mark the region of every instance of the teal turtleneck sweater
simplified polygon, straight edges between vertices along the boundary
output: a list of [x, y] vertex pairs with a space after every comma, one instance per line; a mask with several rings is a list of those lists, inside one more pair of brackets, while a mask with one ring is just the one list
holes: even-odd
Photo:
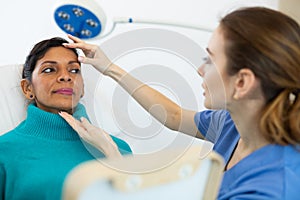
[[[28, 106], [27, 118], [13, 130], [5, 134], [0, 137], [0, 200], [57, 200], [61, 199], [62, 189], [63, 183], [66, 176], [71, 169], [82, 162], [98, 158], [105, 157], [102, 153], [97, 151], [87, 144], [82, 142], [77, 133], [57, 114], [46, 112], [32, 104]], [[112, 136], [119, 148], [122, 154], [131, 152], [130, 147], [123, 141]], [[82, 116], [88, 118], [83, 105], [79, 104], [76, 109], [73, 115], [77, 119]]]

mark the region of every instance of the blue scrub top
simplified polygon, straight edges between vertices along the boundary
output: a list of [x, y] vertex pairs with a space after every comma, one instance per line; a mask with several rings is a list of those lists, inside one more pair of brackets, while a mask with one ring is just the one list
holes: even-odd
[[[270, 144], [255, 151], [243, 159], [230, 169], [225, 171], [219, 192], [218, 199], [256, 199], [281, 199], [299, 199], [300, 193], [300, 148], [290, 145], [283, 146], [281, 145]], [[223, 156], [226, 164], [227, 164], [236, 146], [239, 139], [239, 134], [228, 112], [224, 110], [214, 111], [208, 110], [206, 111], [200, 112], [195, 115], [195, 122], [200, 132], [210, 141], [214, 143], [214, 150]]]

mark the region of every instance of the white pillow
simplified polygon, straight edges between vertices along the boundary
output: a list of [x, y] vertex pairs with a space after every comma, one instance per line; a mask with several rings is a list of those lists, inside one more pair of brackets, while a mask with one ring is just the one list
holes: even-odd
[[1, 135], [16, 127], [19, 123], [25, 119], [26, 115], [26, 111], [28, 102], [24, 96], [21, 89], [20, 85], [20, 81], [22, 77], [22, 70], [23, 66], [20, 64], [10, 65], [0, 66], [0, 92], [1, 96], [0, 101], [0, 135]]

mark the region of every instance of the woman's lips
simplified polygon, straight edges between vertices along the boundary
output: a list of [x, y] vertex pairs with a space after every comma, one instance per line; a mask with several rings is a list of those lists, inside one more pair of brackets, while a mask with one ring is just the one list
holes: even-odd
[[62, 88], [57, 90], [54, 92], [58, 94], [69, 95], [73, 95], [73, 89], [71, 88]]

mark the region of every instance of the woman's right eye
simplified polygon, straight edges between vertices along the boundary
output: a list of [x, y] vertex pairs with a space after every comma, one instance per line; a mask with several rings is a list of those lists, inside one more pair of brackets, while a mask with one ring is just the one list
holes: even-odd
[[49, 73], [54, 71], [54, 69], [52, 68], [46, 68], [41, 71], [44, 73]]

